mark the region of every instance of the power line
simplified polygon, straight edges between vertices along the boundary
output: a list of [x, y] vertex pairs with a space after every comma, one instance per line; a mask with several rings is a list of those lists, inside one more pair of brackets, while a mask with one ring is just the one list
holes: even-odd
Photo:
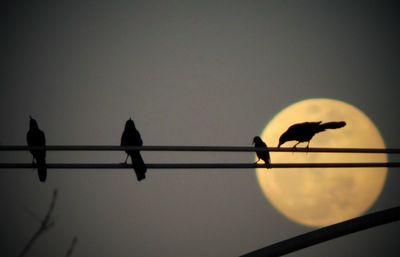
[[[59, 145], [35, 146], [7, 145], [0, 145], [0, 151], [21, 151], [36, 150], [59, 151], [122, 151], [129, 150], [152, 151], [184, 151], [207, 152], [246, 152], [265, 151], [265, 148], [259, 148], [248, 146], [155, 146], [127, 146], [105, 145]], [[284, 147], [280, 148], [274, 147], [268, 147], [267, 150], [271, 152], [302, 152], [315, 153], [319, 152], [322, 153], [354, 153], [377, 154], [400, 154], [400, 148], [317, 148], [300, 148]]]
[[[266, 169], [267, 172], [272, 169], [291, 168], [357, 168], [400, 167], [400, 162], [383, 162], [379, 163], [276, 163], [266, 166], [265, 164], [245, 163], [152, 163], [146, 164], [147, 168], [152, 169]], [[46, 168], [53, 169], [131, 169], [134, 167], [130, 164], [120, 163], [48, 163]], [[36, 165], [29, 163], [0, 163], [0, 169], [29, 169], [36, 168]]]
[[[174, 151], [217, 152], [246, 152], [265, 151], [265, 148], [260, 148], [245, 146], [127, 146], [105, 145], [51, 145], [38, 147], [34, 147], [15, 145], [6, 146], [2, 145], [0, 151], [21, 151], [36, 150], [59, 151], [123, 151], [128, 150], [151, 151]], [[265, 168], [265, 164], [245, 163], [151, 163], [145, 165], [150, 169], [254, 169]], [[368, 162], [364, 163], [276, 163], [270, 164], [267, 168], [360, 168], [381, 167], [400, 167], [400, 162], [391, 162], [373, 163]], [[315, 153], [319, 152], [324, 153], [355, 153], [378, 154], [400, 154], [400, 149], [396, 148], [390, 148], [386, 149], [380, 148], [297, 148], [294, 151], [293, 148], [281, 148], [271, 147], [267, 149], [272, 152], [300, 152]], [[51, 169], [129, 169], [133, 168], [131, 164], [117, 163], [50, 163], [46, 166]], [[36, 166], [29, 163], [0, 163], [0, 168], [21, 169], [35, 168]]]

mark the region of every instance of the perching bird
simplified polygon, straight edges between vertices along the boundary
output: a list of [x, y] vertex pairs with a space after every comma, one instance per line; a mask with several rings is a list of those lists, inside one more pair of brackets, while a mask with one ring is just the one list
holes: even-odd
[[263, 160], [267, 166], [268, 165], [269, 165], [271, 160], [270, 159], [270, 155], [268, 150], [267, 147], [266, 143], [258, 136], [257, 136], [253, 138], [253, 144], [255, 144], [255, 147], [266, 148], [265, 150], [261, 151], [256, 151], [256, 156], [257, 154], [258, 160], [255, 162], [257, 163], [261, 160]]
[[337, 129], [345, 126], [346, 122], [342, 121], [336, 122], [331, 122], [323, 123], [320, 121], [318, 122], [307, 122], [295, 124], [289, 127], [286, 132], [285, 132], [280, 136], [278, 148], [283, 144], [289, 141], [299, 141], [292, 147], [295, 148], [300, 143], [307, 142], [307, 148], [309, 148], [309, 144], [314, 135], [327, 129]]
[[[29, 130], [26, 137], [28, 146], [45, 146], [45, 134], [39, 128], [35, 119], [33, 119], [30, 115], [30, 121]], [[46, 155], [46, 151], [44, 150], [30, 150], [30, 151], [33, 156], [32, 164], [33, 163], [34, 164], [36, 159], [37, 168], [39, 179], [41, 182], [45, 182], [47, 175]]]
[[[121, 146], [142, 146], [143, 142], [139, 133], [135, 126], [135, 125], [132, 119], [130, 119], [126, 121], [125, 128], [122, 135], [121, 140]], [[139, 151], [135, 150], [128, 150], [127, 152], [126, 150], [127, 156], [125, 160], [125, 163], [127, 163], [128, 156], [130, 156], [134, 170], [136, 174], [138, 182], [144, 179], [145, 179], [145, 174], [147, 170], [146, 166], [143, 160]]]

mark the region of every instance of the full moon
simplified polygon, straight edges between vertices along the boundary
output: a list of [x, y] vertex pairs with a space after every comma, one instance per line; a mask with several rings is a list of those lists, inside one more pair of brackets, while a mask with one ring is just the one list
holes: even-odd
[[[264, 195], [276, 209], [290, 220], [311, 227], [322, 227], [356, 217], [367, 211], [380, 195], [386, 179], [387, 168], [321, 168], [319, 169], [257, 169], [256, 174], [259, 185]], [[277, 146], [280, 135], [292, 124], [308, 121], [346, 121], [346, 126], [339, 129], [327, 130], [315, 135], [310, 142], [310, 147], [368, 148], [384, 148], [385, 144], [378, 130], [371, 120], [360, 110], [345, 102], [329, 99], [308, 99], [293, 104], [281, 111], [270, 121], [262, 132], [261, 137], [268, 146]], [[305, 163], [338, 162], [387, 162], [387, 154], [325, 153], [297, 153], [271, 152], [271, 163], [294, 163], [298, 162]], [[292, 147], [296, 141], [286, 142], [282, 147]], [[305, 147], [307, 143], [301, 143], [296, 147]]]

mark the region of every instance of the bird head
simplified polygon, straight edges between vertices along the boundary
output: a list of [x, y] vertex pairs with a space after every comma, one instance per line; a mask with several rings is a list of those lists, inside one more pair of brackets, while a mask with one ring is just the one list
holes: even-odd
[[260, 137], [259, 136], [255, 136], [253, 139], [252, 145], [253, 144], [254, 144], [258, 143], [262, 141]]
[[133, 129], [131, 128], [135, 129], [135, 125], [132, 119], [130, 117], [130, 119], [126, 121], [125, 128], [126, 129]]
[[278, 149], [279, 148], [280, 148], [281, 145], [288, 141], [289, 141], [287, 137], [287, 134], [285, 133], [281, 135], [279, 139]]
[[38, 129], [38, 126], [36, 120], [31, 117], [32, 116], [29, 116], [30, 120], [30, 126], [29, 124], [30, 128], [31, 129]]

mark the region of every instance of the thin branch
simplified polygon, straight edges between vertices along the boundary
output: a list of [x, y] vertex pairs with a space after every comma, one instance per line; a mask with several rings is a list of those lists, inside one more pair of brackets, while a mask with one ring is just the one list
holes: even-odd
[[32, 218], [40, 224], [42, 223], [42, 221], [36, 213], [35, 213], [27, 207], [25, 205], [24, 209]]
[[[265, 148], [259, 148], [248, 146], [127, 146], [105, 145], [59, 145], [37, 146], [30, 146], [32, 147], [15, 145], [1, 146], [0, 144], [0, 151], [19, 151], [36, 150], [59, 151], [122, 151], [129, 150], [152, 151], [189, 151], [212, 152], [252, 152], [265, 150]], [[280, 148], [274, 147], [267, 147], [268, 151], [273, 152], [303, 152], [314, 153], [318, 152], [331, 153], [358, 153], [381, 154], [400, 154], [400, 148], [341, 148], [298, 148], [294, 149], [291, 147], [284, 147]]]
[[74, 236], [71, 243], [69, 248], [65, 256], [65, 257], [69, 257], [72, 256], [73, 251], [77, 243], [77, 238], [78, 237]]
[[277, 243], [241, 256], [243, 257], [272, 257], [281, 256], [304, 248], [330, 240], [353, 233], [400, 220], [400, 206], [373, 213], [356, 218], [329, 226], [303, 234]]
[[[147, 168], [152, 169], [263, 169], [267, 168], [269, 170], [273, 169], [290, 168], [365, 168], [390, 167], [400, 167], [400, 162], [379, 162], [375, 163], [275, 163], [267, 165], [263, 164], [247, 163], [152, 163], [146, 164]], [[120, 163], [51, 163], [47, 164], [47, 169], [131, 169], [134, 167], [130, 164]], [[0, 163], [0, 169], [30, 169], [36, 167], [30, 163]]]
[[19, 257], [23, 256], [28, 252], [35, 242], [39, 237], [41, 235], [49, 229], [54, 226], [54, 222], [51, 219], [51, 215], [54, 209], [56, 203], [57, 195], [57, 190], [54, 190], [53, 193], [52, 200], [50, 204], [49, 208], [44, 218], [41, 223], [39, 228], [34, 234], [22, 251], [19, 255]]

